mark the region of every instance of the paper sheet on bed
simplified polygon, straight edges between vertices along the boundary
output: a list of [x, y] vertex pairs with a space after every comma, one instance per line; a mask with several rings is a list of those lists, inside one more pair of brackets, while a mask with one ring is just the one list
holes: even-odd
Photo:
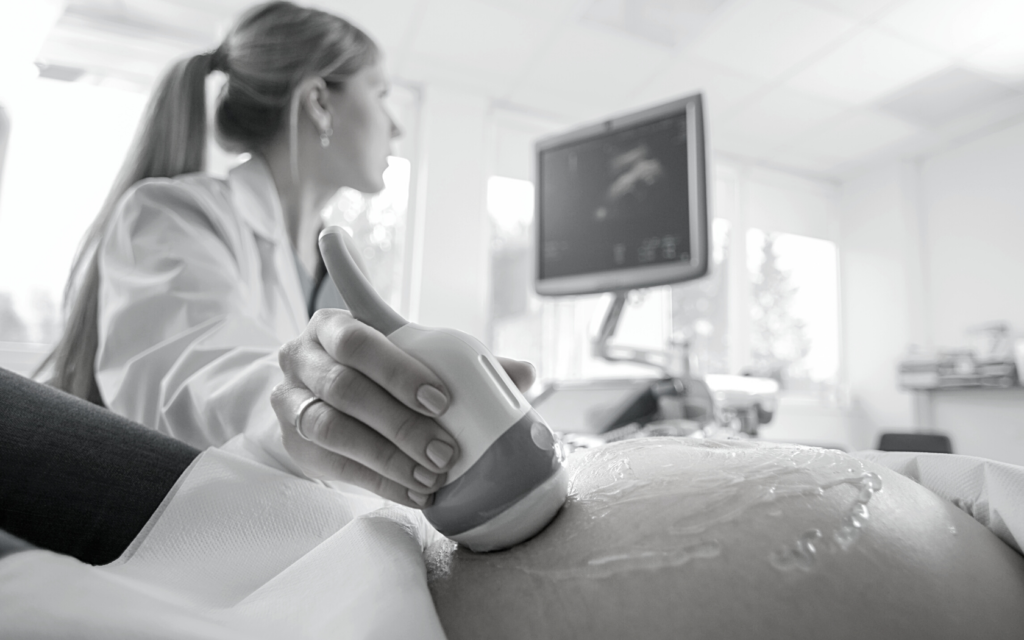
[[[95, 568], [44, 551], [20, 553], [0, 564], [0, 570], [17, 574], [0, 581], [0, 593], [9, 584], [20, 584], [25, 595], [26, 580], [40, 582], [36, 599], [25, 599], [24, 606], [39, 608], [39, 617], [22, 610], [28, 637], [55, 637], [72, 631], [75, 637], [120, 638], [146, 631], [146, 637], [258, 638], [445, 638], [427, 587], [422, 548], [436, 534], [418, 512], [364, 495], [344, 492], [289, 475], [226, 450], [210, 449], [198, 457], [138, 538], [117, 563]], [[47, 618], [54, 609], [64, 612], [75, 627], [62, 630], [59, 618]], [[19, 622], [17, 611], [5, 624]], [[125, 605], [140, 615], [125, 614]]]
[[855, 456], [880, 464], [914, 480], [941, 497], [953, 503], [989, 529], [1020, 554], [1024, 543], [1024, 467], [966, 455], [904, 452], [861, 451]]

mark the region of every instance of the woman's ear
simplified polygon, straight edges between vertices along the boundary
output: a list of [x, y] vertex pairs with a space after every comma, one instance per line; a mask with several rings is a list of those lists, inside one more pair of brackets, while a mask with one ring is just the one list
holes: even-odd
[[328, 105], [328, 89], [324, 80], [319, 77], [312, 77], [302, 81], [296, 90], [299, 95], [300, 105], [310, 118], [314, 125], [321, 134], [331, 129], [332, 118]]

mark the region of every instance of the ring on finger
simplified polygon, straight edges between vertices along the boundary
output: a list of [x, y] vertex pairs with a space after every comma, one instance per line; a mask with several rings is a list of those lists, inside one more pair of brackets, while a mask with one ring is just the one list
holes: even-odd
[[313, 396], [301, 402], [297, 410], [294, 423], [299, 435], [308, 440], [310, 439], [303, 430], [302, 424], [302, 420], [305, 413], [311, 406], [319, 402], [323, 402], [319, 397]]

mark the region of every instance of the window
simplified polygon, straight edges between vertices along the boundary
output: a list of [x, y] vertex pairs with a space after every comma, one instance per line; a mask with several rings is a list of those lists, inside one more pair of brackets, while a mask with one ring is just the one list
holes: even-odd
[[759, 229], [750, 229], [747, 233], [747, 264], [752, 290], [750, 321], [751, 348], [749, 370], [757, 375], [776, 378], [785, 389], [813, 392], [834, 386], [837, 381], [838, 359], [838, 281], [836, 248], [834, 242], [793, 234], [769, 233]]
[[142, 94], [82, 84], [36, 78], [7, 108], [11, 119], [10, 143], [0, 182], [0, 365], [26, 374], [41, 360], [46, 348], [59, 334], [61, 322], [60, 310], [63, 289], [73, 255], [84, 232], [95, 217], [124, 158], [146, 99]]
[[730, 373], [730, 317], [728, 300], [729, 276], [729, 264], [728, 255], [732, 231], [732, 223], [723, 219], [713, 219], [712, 224], [710, 273], [703, 279], [671, 286], [673, 339], [677, 341], [685, 340], [688, 344], [691, 370], [694, 374]]
[[401, 309], [405, 252], [405, 228], [409, 199], [411, 164], [406, 158], [390, 156], [384, 175], [385, 188], [381, 193], [370, 196], [349, 188], [343, 188], [332, 201], [324, 213], [324, 223], [339, 225], [347, 229], [353, 236], [361, 252], [362, 261], [368, 271], [367, 276], [383, 299], [396, 309]]

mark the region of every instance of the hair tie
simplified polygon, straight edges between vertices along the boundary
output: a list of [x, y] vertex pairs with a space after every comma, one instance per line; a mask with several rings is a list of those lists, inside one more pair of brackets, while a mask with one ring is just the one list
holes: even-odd
[[228, 72], [227, 63], [227, 55], [222, 44], [216, 49], [208, 53], [209, 59], [209, 71], [215, 71]]

